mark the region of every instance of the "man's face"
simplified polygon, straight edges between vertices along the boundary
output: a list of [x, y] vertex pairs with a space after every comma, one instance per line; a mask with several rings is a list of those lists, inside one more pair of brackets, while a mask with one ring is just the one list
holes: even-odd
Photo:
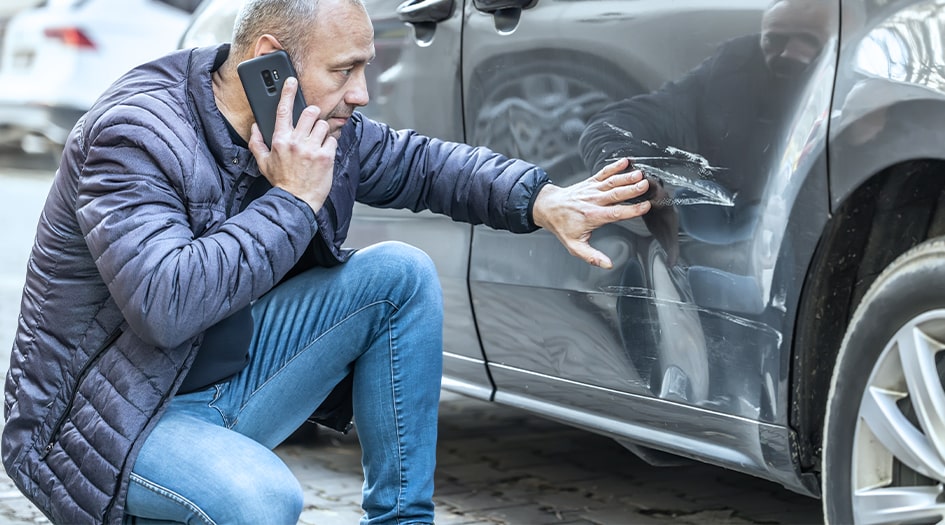
[[830, 3], [822, 0], [783, 0], [773, 5], [764, 15], [762, 21], [761, 44], [766, 62], [773, 73], [779, 77], [790, 78], [801, 74], [819, 55], [829, 35], [836, 14]]
[[374, 56], [373, 29], [370, 19], [364, 9], [347, 0], [322, 0], [317, 19], [310, 36], [309, 45], [298, 72], [301, 88], [307, 104], [319, 106], [321, 113], [320, 118], [328, 121], [332, 136], [339, 138], [341, 130], [356, 108], [366, 105], [369, 100], [366, 83], [365, 68]]

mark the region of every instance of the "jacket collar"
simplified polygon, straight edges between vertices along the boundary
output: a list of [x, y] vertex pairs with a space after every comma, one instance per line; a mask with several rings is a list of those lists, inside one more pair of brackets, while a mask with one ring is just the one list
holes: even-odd
[[255, 175], [259, 174], [254, 157], [248, 149], [234, 143], [229, 134], [225, 118], [217, 106], [212, 87], [212, 74], [221, 66], [228, 56], [230, 48], [228, 43], [193, 49], [188, 70], [188, 91], [193, 105], [194, 119], [203, 129], [207, 146], [220, 167], [235, 176], [247, 171]]

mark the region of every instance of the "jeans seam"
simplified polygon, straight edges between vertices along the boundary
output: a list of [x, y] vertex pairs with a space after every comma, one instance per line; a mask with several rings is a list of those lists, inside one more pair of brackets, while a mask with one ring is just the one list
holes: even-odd
[[130, 480], [143, 488], [180, 505], [195, 513], [202, 521], [208, 525], [216, 525], [215, 521], [209, 517], [206, 513], [190, 500], [173, 491], [144, 478], [132, 472]]
[[246, 398], [237, 411], [236, 416], [232, 422], [227, 428], [232, 428], [239, 420], [239, 416], [256, 394], [273, 380], [295, 360], [321, 339], [333, 331], [342, 324], [353, 317], [374, 306], [386, 303], [392, 307], [395, 313], [401, 309], [394, 302], [387, 299], [381, 299], [365, 305], [341, 319], [306, 344], [288, 360], [284, 363], [263, 382], [255, 388]]
[[221, 417], [223, 424], [224, 428], [230, 428], [231, 426], [228, 421], [227, 416], [223, 409], [217, 406], [216, 403], [222, 396], [222, 394], [225, 383], [221, 383], [214, 385], [215, 391], [213, 398], [208, 402], [208, 408], [214, 409]]
[[393, 321], [389, 317], [388, 322], [388, 334], [391, 370], [391, 384], [393, 401], [394, 419], [396, 421], [398, 438], [397, 442], [398, 452], [398, 459], [399, 481], [397, 504], [397, 515], [401, 516], [405, 507], [405, 489], [407, 482], [404, 464], [405, 449], [404, 442], [406, 433], [401, 416], [402, 412], [401, 408], [402, 398], [398, 391], [402, 389], [401, 380], [399, 372], [399, 355], [395, 350], [395, 339]]

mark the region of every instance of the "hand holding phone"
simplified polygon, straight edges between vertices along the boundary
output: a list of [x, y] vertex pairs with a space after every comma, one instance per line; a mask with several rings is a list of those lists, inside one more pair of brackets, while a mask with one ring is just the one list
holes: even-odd
[[[249, 148], [256, 158], [260, 170], [273, 186], [283, 189], [304, 201], [316, 212], [322, 207], [331, 189], [337, 140], [330, 134], [329, 123], [319, 118], [319, 108], [312, 106], [307, 108], [301, 94], [297, 78], [284, 51], [277, 51], [242, 63], [237, 66], [260, 133], [253, 132], [249, 142]], [[279, 140], [273, 141], [273, 135]]]
[[[272, 137], [275, 129], [276, 113], [285, 81], [289, 76], [298, 78], [287, 53], [283, 49], [242, 62], [236, 67], [255, 119], [267, 147], [272, 147]], [[300, 89], [297, 88], [294, 101], [292, 125], [296, 125], [306, 105]]]

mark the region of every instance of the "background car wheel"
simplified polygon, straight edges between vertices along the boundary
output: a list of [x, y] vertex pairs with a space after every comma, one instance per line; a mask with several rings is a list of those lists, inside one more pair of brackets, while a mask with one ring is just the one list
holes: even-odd
[[935, 239], [921, 244], [895, 260], [874, 283], [853, 316], [836, 363], [828, 400], [824, 438], [822, 483], [825, 519], [830, 524], [941, 523], [945, 516], [945, 386], [945, 239]]
[[478, 89], [472, 89], [468, 106], [474, 115], [469, 138], [470, 143], [487, 146], [508, 155], [539, 163], [558, 184], [571, 184], [592, 174], [578, 152], [577, 143], [590, 118], [614, 100], [646, 92], [630, 80], [615, 78], [616, 65], [601, 62], [598, 58], [561, 50], [543, 52], [533, 51], [526, 55], [514, 54], [503, 55], [474, 70], [470, 84]]

